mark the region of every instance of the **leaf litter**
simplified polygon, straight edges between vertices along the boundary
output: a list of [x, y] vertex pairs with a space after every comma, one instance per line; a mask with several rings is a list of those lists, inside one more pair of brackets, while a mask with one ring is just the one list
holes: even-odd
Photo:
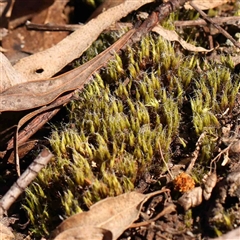
[[[111, 231], [112, 235], [112, 239], [117, 239], [123, 232], [126, 229], [136, 220], [137, 220], [141, 211], [142, 206], [147, 200], [155, 195], [165, 192], [170, 190], [166, 189], [147, 194], [143, 194], [135, 191], [123, 194], [116, 197], [110, 197], [102, 200], [91, 206], [89, 211], [80, 213], [72, 216], [62, 222], [56, 229], [52, 234], [52, 238], [65, 231], [72, 228], [82, 227], [86, 226], [87, 227], [91, 226], [92, 227], [102, 228]], [[54, 240], [61, 239], [57, 237]]]
[[[101, 212], [100, 207], [109, 205], [113, 207], [113, 219], [117, 222], [122, 219], [128, 223], [135, 221], [139, 217], [140, 209], [145, 201], [149, 199], [146, 195], [135, 192], [133, 194], [129, 193], [128, 197], [121, 199], [122, 195], [118, 196], [115, 204], [115, 200], [111, 199], [111, 203], [107, 201], [107, 199], [101, 201], [90, 208], [89, 212], [82, 213], [82, 216], [72, 221], [71, 217], [63, 222], [59, 227], [63, 224], [63, 231], [56, 238], [62, 239], [68, 237], [76, 238], [77, 237], [84, 239], [111, 239], [115, 236], [117, 236], [127, 228], [126, 224], [122, 224], [121, 229], [115, 231], [116, 223], [114, 227], [108, 210]], [[232, 196], [240, 198], [238, 192], [235, 190], [239, 188], [239, 170], [230, 174], [220, 182], [222, 184], [217, 183], [217, 177], [216, 173], [210, 173], [204, 182], [203, 180], [203, 186], [195, 188], [187, 193], [187, 199], [191, 201], [186, 203], [191, 205], [190, 206], [182, 205], [186, 210], [196, 206], [202, 203], [203, 199], [207, 200], [211, 198], [213, 192], [217, 189], [220, 194], [219, 201], [216, 205], [214, 211], [221, 211], [227, 198], [231, 198]], [[232, 148], [232, 144], [226, 151], [231, 150], [232, 154], [239, 155], [239, 141], [238, 139]], [[131, 210], [126, 213], [124, 211], [129, 199], [134, 197], [136, 197], [136, 201], [130, 202], [132, 205], [128, 207]], [[86, 218], [90, 223], [94, 222], [98, 226], [79, 226], [79, 223], [85, 222]], [[99, 212], [105, 215], [106, 219], [99, 219], [103, 222], [99, 222], [92, 216], [98, 216]], [[194, 49], [191, 45], [186, 45], [186, 49], [196, 51], [199, 49]], [[226, 157], [227, 161], [231, 161], [223, 149], [222, 154]], [[207, 9], [214, 5], [208, 5], [215, 1], [207, 1]], [[115, 212], [115, 207], [119, 205], [119, 209], [121, 213]], [[76, 233], [81, 230], [82, 230], [84, 235], [80, 236]], [[131, 216], [125, 219], [125, 216], [130, 212]], [[219, 1], [217, 3], [221, 5], [224, 1]], [[192, 191], [197, 191], [195, 195], [190, 192]], [[178, 41], [177, 35], [173, 41]], [[93, 235], [86, 235], [90, 232], [93, 232]], [[195, 158], [191, 163], [195, 164]], [[177, 202], [181, 205], [180, 201], [181, 197]], [[64, 222], [68, 222], [66, 227]], [[72, 227], [68, 230], [68, 225]], [[113, 228], [110, 230], [105, 227]], [[9, 93], [11, 93], [10, 89]], [[60, 235], [65, 234], [67, 235]]]

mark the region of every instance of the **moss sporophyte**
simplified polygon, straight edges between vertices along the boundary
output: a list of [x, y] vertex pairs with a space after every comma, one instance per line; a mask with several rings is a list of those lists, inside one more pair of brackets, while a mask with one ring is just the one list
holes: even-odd
[[208, 165], [216, 145], [215, 137], [220, 135], [221, 124], [219, 117], [226, 109], [233, 110], [235, 98], [239, 91], [239, 77], [233, 71], [231, 60], [227, 58], [222, 59], [221, 62], [207, 62], [196, 54], [185, 56], [179, 52], [175, 52], [174, 45], [153, 34], [145, 37], [139, 43], [127, 48], [120, 56], [116, 54], [115, 59], [109, 62], [107, 67], [101, 70], [100, 74], [95, 74], [94, 79], [79, 95], [78, 99], [71, 102], [68, 108], [70, 123], [64, 125], [60, 128], [53, 128], [50, 143], [56, 158], [43, 170], [39, 174], [37, 178], [27, 191], [24, 206], [31, 221], [33, 233], [37, 235], [46, 235], [60, 223], [61, 219], [82, 211], [101, 199], [111, 196], [115, 196], [134, 189], [142, 177], [149, 172], [155, 179], [166, 166], [160, 159], [158, 146], [160, 145], [166, 162], [170, 161], [174, 154], [173, 143], [178, 142], [182, 150], [188, 148], [190, 138], [197, 140], [201, 133], [206, 132], [200, 152], [198, 162], [204, 166]]

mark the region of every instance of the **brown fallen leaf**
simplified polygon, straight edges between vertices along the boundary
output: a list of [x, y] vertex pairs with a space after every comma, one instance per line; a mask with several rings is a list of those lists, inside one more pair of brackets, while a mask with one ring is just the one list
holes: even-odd
[[12, 11], [15, 1], [16, 0], [9, 0], [7, 1], [1, 1], [0, 4], [0, 26], [5, 28], [6, 27], [7, 29], [8, 25], [9, 19], [11, 16]]
[[93, 227], [89, 226], [85, 226], [83, 227], [79, 227], [71, 228], [59, 234], [54, 240], [67, 240], [65, 239], [72, 240], [113, 240], [111, 231], [101, 228]]
[[217, 182], [217, 175], [214, 171], [213, 173], [209, 173], [203, 180], [204, 184], [203, 191], [203, 196], [205, 200], [209, 200], [209, 199], [211, 196], [212, 191], [215, 186]]
[[111, 231], [113, 236], [112, 239], [117, 239], [122, 233], [126, 229], [136, 220], [138, 219], [143, 203], [147, 201], [151, 197], [158, 194], [169, 191], [167, 188], [163, 190], [158, 191], [145, 195], [135, 191], [122, 194], [116, 197], [110, 197], [102, 200], [93, 205], [88, 212], [83, 212], [72, 216], [67, 219], [60, 224], [51, 235], [52, 238], [69, 229], [81, 227], [94, 227], [103, 228]]
[[55, 0], [40, 0], [42, 1], [36, 0], [30, 0], [32, 1], [26, 0], [15, 0], [15, 3], [12, 12], [11, 19], [10, 17], [9, 29], [11, 29], [11, 30], [19, 26], [25, 22], [26, 22], [27, 19], [31, 19], [36, 13], [40, 12], [44, 9], [48, 8], [54, 1]]
[[183, 194], [178, 200], [178, 202], [184, 209], [186, 211], [191, 208], [195, 207], [201, 204], [203, 199], [202, 195], [203, 191], [204, 190], [200, 187], [196, 187], [190, 191]]
[[117, 239], [128, 226], [129, 226], [138, 218], [143, 201], [146, 199], [146, 195], [136, 192], [130, 192], [114, 197], [110, 197], [100, 201], [93, 205], [88, 212], [83, 212], [72, 216], [67, 219], [60, 224], [54, 232], [52, 236], [56, 236], [60, 233], [68, 229], [80, 226], [82, 227], [85, 226], [99, 227], [110, 230], [113, 235], [113, 239]]
[[198, 52], [209, 52], [213, 50], [214, 49], [209, 50], [202, 47], [196, 47], [193, 45], [189, 43], [188, 43], [179, 36], [175, 31], [171, 30], [164, 29], [162, 26], [158, 25], [159, 26], [155, 26], [152, 31], [156, 32], [157, 33], [165, 39], [169, 41], [176, 41], [180, 43], [183, 48], [189, 51]]

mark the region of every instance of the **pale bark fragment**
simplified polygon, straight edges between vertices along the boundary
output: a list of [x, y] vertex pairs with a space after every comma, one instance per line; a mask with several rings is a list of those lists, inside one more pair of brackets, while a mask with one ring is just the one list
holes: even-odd
[[53, 156], [53, 155], [48, 149], [44, 148], [37, 157], [30, 165], [25, 171], [12, 186], [0, 201], [0, 218], [4, 217], [3, 216], [20, 195], [26, 188], [36, 177], [39, 171], [50, 161]]

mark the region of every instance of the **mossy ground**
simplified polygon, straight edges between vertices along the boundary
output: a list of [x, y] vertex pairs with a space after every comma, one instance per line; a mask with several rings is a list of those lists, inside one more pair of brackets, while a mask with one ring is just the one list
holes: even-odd
[[[201, 144], [200, 152], [195, 166], [192, 173], [196, 183], [200, 182], [204, 173], [208, 172], [211, 159], [217, 154], [222, 133], [222, 127], [233, 119], [240, 82], [230, 57], [223, 55], [220, 61], [207, 60], [206, 55], [186, 53], [176, 44], [168, 42], [155, 34], [149, 34], [138, 43], [128, 48], [108, 64], [108, 66], [92, 77], [92, 83], [85, 87], [76, 100], [67, 106], [69, 122], [63, 123], [60, 127], [52, 126], [52, 133], [49, 141], [55, 157], [47, 167], [39, 173], [38, 177], [27, 190], [23, 206], [26, 211], [31, 222], [31, 233], [35, 236], [47, 236], [64, 218], [87, 209], [96, 202], [109, 196], [115, 196], [138, 187], [140, 182], [145, 180], [146, 174], [156, 181], [154, 188], [161, 188], [163, 184], [159, 179], [160, 175], [168, 169], [170, 165], [179, 163], [185, 155], [193, 152], [198, 138], [202, 132], [206, 133]], [[188, 229], [193, 226], [194, 213], [188, 212], [182, 219]], [[164, 161], [160, 154], [160, 147], [164, 157]], [[85, 59], [80, 59], [81, 64]], [[177, 17], [171, 16], [172, 20]], [[101, 50], [105, 48], [100, 45]], [[169, 25], [169, 21], [164, 24]]]
[[[206, 132], [201, 148], [196, 167], [201, 169], [208, 166], [216, 151], [217, 145], [216, 139], [221, 136], [221, 117], [226, 110], [231, 114], [234, 108], [235, 100], [239, 90], [239, 76], [234, 73], [234, 68], [230, 59], [224, 57], [221, 62], [209, 62], [196, 55], [185, 56], [176, 52], [174, 45], [153, 34], [142, 39], [140, 43], [133, 47], [128, 49], [120, 56], [116, 55], [115, 60], [111, 61], [106, 68], [93, 77], [93, 81], [79, 95], [78, 99], [72, 102], [68, 107], [70, 122], [57, 129], [53, 127], [50, 143], [55, 156], [51, 163], [39, 174], [37, 178], [27, 191], [26, 202], [24, 206], [28, 213], [35, 233], [46, 235], [60, 222], [60, 217], [64, 218], [86, 209], [96, 202], [108, 196], [115, 196], [134, 189], [145, 174], [150, 173], [154, 179], [158, 179], [159, 175], [166, 170], [166, 163], [177, 163], [180, 159], [182, 154], [193, 151], [194, 144], [201, 133]], [[161, 160], [159, 152], [159, 145], [163, 153], [165, 162]]]

